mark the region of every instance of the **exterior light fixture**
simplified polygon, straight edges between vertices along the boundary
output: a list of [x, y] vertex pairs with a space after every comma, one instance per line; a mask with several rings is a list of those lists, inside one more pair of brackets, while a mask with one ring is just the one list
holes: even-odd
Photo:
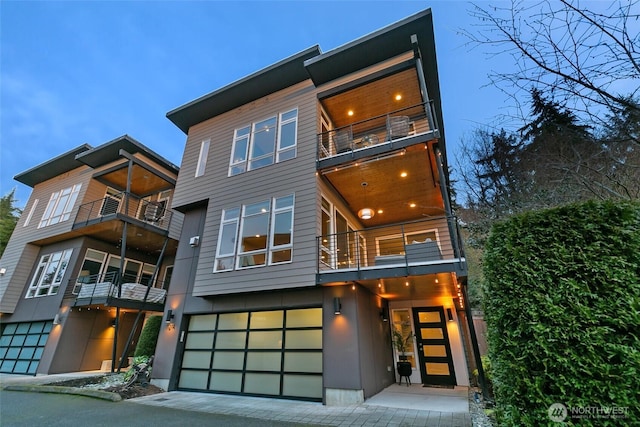
[[388, 313], [383, 307], [380, 311], [380, 317], [383, 322], [388, 322], [389, 318], [388, 317]]
[[447, 313], [447, 317], [450, 322], [454, 320], [453, 314], [451, 308], [448, 308], [446, 309]]
[[165, 323], [169, 324], [174, 322], [173, 321], [175, 316], [172, 309], [169, 309], [167, 312], [165, 319]]
[[1, 267], [3, 268], [0, 268], [0, 276], [4, 276], [6, 274], [7, 270], [5, 267]]
[[60, 325], [62, 321], [62, 316], [61, 318], [60, 314], [56, 314], [54, 317], [53, 321], [53, 325]]
[[[359, 210], [358, 213], [359, 218], [366, 220], [370, 219], [375, 215], [375, 211], [370, 208], [366, 207]], [[364, 199], [365, 207], [367, 203], [366, 188], [368, 185], [367, 181], [360, 183], [363, 188], [364, 195]]]
[[340, 298], [336, 297], [334, 297], [333, 302], [334, 311], [334, 315], [340, 315], [341, 313], [341, 303]]

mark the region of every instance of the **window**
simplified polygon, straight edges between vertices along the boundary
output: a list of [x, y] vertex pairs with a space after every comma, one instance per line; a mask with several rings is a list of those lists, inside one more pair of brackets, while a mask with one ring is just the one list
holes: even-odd
[[293, 245], [293, 220], [294, 194], [286, 196], [223, 211], [217, 249], [214, 271], [224, 271], [291, 262]]
[[52, 194], [38, 228], [40, 228], [68, 220], [76, 200], [82, 184], [77, 184], [73, 186], [54, 193]]
[[57, 293], [62, 281], [72, 253], [71, 249], [42, 256], [31, 283], [27, 292], [26, 298], [53, 295]]
[[29, 224], [31, 220], [39, 201], [39, 199], [35, 199], [33, 204], [29, 212], [23, 225], [23, 227], [27, 227]]
[[200, 152], [199, 154], [198, 161], [195, 173], [195, 177], [198, 177], [204, 175], [207, 161], [208, 157], [208, 153], [210, 144], [210, 138], [201, 142]]
[[229, 177], [251, 170], [259, 168], [296, 157], [297, 131], [297, 123], [298, 109], [292, 109], [245, 127], [235, 130], [229, 170]]
[[233, 209], [223, 211], [222, 218], [221, 227], [218, 241], [216, 263], [214, 271], [223, 271], [232, 270], [235, 253], [235, 244], [237, 240], [237, 234], [240, 208], [235, 208]]

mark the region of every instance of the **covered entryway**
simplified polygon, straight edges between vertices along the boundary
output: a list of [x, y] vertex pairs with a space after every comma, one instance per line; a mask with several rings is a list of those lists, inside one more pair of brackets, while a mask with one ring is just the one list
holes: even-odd
[[418, 353], [418, 357], [422, 381], [426, 385], [435, 385], [456, 386], [456, 380], [453, 363], [451, 348], [448, 335], [445, 315], [443, 306], [435, 307], [419, 307], [413, 309], [414, 323]]

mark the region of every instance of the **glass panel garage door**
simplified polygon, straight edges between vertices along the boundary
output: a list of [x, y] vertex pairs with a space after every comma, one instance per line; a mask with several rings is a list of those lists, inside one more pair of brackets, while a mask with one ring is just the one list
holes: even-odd
[[318, 308], [298, 309], [201, 315], [192, 316], [189, 321], [178, 385], [181, 390], [194, 390], [292, 398], [322, 401], [322, 309]]
[[17, 323], [5, 324], [0, 335], [0, 373], [31, 374], [35, 375], [38, 364], [43, 352], [44, 347], [52, 327], [52, 321], [43, 321], [39, 322]]

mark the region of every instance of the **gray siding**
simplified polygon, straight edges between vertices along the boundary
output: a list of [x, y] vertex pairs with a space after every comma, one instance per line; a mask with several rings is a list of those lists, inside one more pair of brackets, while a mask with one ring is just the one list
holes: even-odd
[[[181, 206], [203, 200], [209, 200], [208, 208], [201, 242], [193, 295], [200, 296], [311, 286], [315, 286], [315, 237], [317, 217], [315, 165], [317, 121], [316, 93], [311, 82], [305, 82], [204, 122], [190, 129], [176, 190], [174, 206]], [[293, 263], [261, 267], [238, 271], [213, 273], [215, 255], [222, 210], [295, 193], [293, 251]], [[297, 107], [298, 121], [297, 158], [231, 177], [227, 176], [235, 129]], [[206, 170], [203, 176], [194, 178], [201, 142], [206, 139], [211, 140]]]
[[[78, 208], [84, 201], [91, 175], [91, 170], [87, 167], [80, 167], [63, 175], [53, 178], [35, 186], [27, 203], [23, 214], [19, 220], [0, 261], [0, 266], [7, 269], [6, 275], [0, 277], [0, 313], [13, 313], [29, 277], [32, 268], [37, 259], [39, 248], [27, 243], [40, 239], [60, 234], [71, 230]], [[40, 228], [38, 226], [46, 208], [52, 193], [76, 184], [83, 184], [69, 219], [60, 223]], [[40, 199], [28, 226], [23, 226], [28, 214], [35, 199]]]

